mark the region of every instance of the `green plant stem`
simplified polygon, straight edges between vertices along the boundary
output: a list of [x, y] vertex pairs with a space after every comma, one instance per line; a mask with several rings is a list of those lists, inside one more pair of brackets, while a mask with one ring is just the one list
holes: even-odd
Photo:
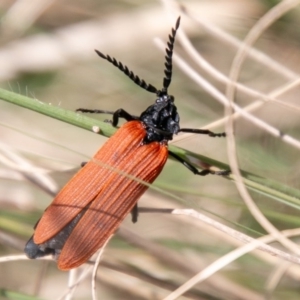
[[[53, 106], [44, 102], [11, 92], [0, 88], [0, 98], [5, 101], [20, 106], [56, 119], [79, 127], [87, 130], [92, 131], [93, 126], [98, 126], [100, 130], [99, 134], [108, 137], [112, 136], [116, 130], [116, 129], [109, 124], [83, 115], [75, 112], [69, 111], [59, 107]], [[245, 185], [250, 189], [261, 194], [265, 195], [284, 203], [297, 209], [300, 209], [300, 191], [286, 186], [274, 181], [243, 171], [244, 181]], [[201, 166], [201, 163], [214, 166], [227, 171], [230, 167], [228, 165], [205, 156], [191, 152], [175, 146], [170, 146], [170, 149], [175, 153], [197, 167]], [[231, 181], [235, 181], [233, 175], [223, 176]], [[196, 159], [199, 163], [192, 162], [190, 158]]]
[[87, 130], [92, 131], [93, 126], [98, 126], [101, 130], [100, 134], [104, 136], [109, 137], [115, 133], [116, 129], [109, 124], [86, 116], [82, 114], [74, 112], [49, 104], [40, 101], [36, 99], [34, 99], [18, 94], [0, 88], [0, 98], [5, 101], [28, 109], [45, 115], [56, 119], [76, 126]]

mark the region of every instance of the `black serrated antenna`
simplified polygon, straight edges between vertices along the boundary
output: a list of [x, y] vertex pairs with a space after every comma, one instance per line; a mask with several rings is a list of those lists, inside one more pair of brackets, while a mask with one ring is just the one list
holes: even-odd
[[152, 93], [156, 93], [159, 96], [162, 92], [167, 95], [167, 90], [171, 82], [172, 74], [172, 58], [176, 32], [180, 24], [180, 18], [179, 16], [176, 22], [175, 28], [176, 29], [172, 28], [172, 32], [169, 36], [169, 40], [167, 43], [168, 47], [166, 48], [165, 65], [165, 71], [164, 69], [165, 76], [163, 80], [163, 87], [162, 91], [158, 90], [152, 85], [147, 83], [142, 79], [141, 79], [131, 71], [129, 70], [127, 66], [118, 61], [113, 57], [108, 56], [110, 55], [105, 55], [99, 51], [95, 50], [96, 53], [102, 58], [113, 64], [116, 67], [132, 80], [135, 84]]
[[125, 66], [120, 62], [118, 62], [115, 58], [111, 58], [109, 55], [105, 55], [100, 52], [101, 51], [96, 50], [95, 51], [101, 58], [105, 59], [111, 63], [124, 73], [125, 73], [125, 75], [129, 77], [134, 83], [148, 91], [152, 93], [157, 93], [158, 91], [155, 87], [150, 84], [148, 84], [142, 79], [141, 79], [131, 71], [129, 70], [127, 66]]
[[167, 90], [171, 82], [172, 76], [172, 59], [173, 51], [175, 40], [175, 36], [180, 24], [180, 18], [179, 16], [176, 22], [175, 28], [176, 29], [172, 28], [172, 32], [170, 36], [169, 34], [169, 40], [167, 43], [168, 47], [166, 48], [165, 65], [165, 71], [164, 69], [165, 76], [163, 80], [163, 92], [167, 93]]

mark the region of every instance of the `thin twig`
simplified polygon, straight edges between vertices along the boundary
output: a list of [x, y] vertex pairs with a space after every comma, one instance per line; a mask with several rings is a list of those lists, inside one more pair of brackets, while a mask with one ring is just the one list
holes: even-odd
[[[202, 282], [215, 273], [233, 261], [245, 254], [256, 249], [260, 249], [264, 243], [269, 243], [275, 240], [273, 236], [269, 235], [257, 239], [253, 239], [250, 243], [243, 246], [232, 251], [215, 261], [213, 263], [197, 274], [175, 291], [167, 296], [164, 300], [172, 300], [176, 299], [181, 295], [200, 282]], [[291, 233], [290, 230], [286, 232], [284, 231], [281, 233], [286, 236]], [[300, 233], [300, 229], [296, 229], [294, 234], [299, 235]], [[300, 262], [300, 258], [298, 258], [298, 265]]]
[[[237, 158], [237, 153], [234, 132], [234, 126], [233, 119], [229, 118], [226, 127], [228, 152], [228, 156], [232, 172], [236, 177], [236, 185], [245, 203], [253, 216], [265, 230], [274, 235], [278, 240], [283, 245], [294, 252], [300, 255], [300, 250], [298, 245], [283, 236], [277, 229], [263, 214], [253, 200], [243, 182], [242, 175], [239, 169], [239, 164]], [[230, 72], [230, 79], [235, 83], [238, 79], [241, 67], [247, 55], [249, 49], [266, 29], [286, 13], [297, 6], [300, 2], [299, 0], [284, 0], [271, 9], [255, 24], [246, 37], [243, 45], [242, 45], [234, 58]], [[230, 116], [237, 107], [234, 103], [235, 87], [232, 83], [228, 84], [226, 93], [230, 106], [226, 105], [225, 107], [226, 115]], [[277, 136], [286, 142], [284, 133], [283, 136], [277, 128], [279, 135]], [[300, 144], [298, 140], [296, 144]]]

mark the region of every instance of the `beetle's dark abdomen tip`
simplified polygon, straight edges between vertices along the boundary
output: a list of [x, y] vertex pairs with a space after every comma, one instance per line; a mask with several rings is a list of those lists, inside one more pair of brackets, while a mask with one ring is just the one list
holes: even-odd
[[26, 245], [25, 246], [24, 251], [28, 258], [33, 259], [34, 259], [48, 255], [52, 254], [54, 255], [56, 250], [48, 248], [44, 248], [39, 245], [35, 244], [33, 240], [33, 235], [28, 241]]

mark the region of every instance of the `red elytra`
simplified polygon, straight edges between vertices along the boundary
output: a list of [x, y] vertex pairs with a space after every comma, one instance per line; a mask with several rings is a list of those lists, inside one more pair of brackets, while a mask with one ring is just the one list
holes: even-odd
[[147, 132], [140, 121], [130, 121], [122, 126], [103, 146], [95, 155], [68, 183], [59, 193], [45, 212], [36, 227], [33, 239], [36, 244], [42, 244], [53, 237], [79, 214], [82, 210], [88, 206], [87, 210], [79, 221], [64, 244], [58, 259], [58, 267], [63, 270], [68, 270], [76, 267], [87, 261], [106, 241], [115, 231], [123, 220], [131, 211], [140, 197], [148, 187], [133, 178], [136, 178], [151, 184], [160, 173], [166, 162], [168, 155], [167, 146], [157, 142], [146, 145], [142, 144]]

